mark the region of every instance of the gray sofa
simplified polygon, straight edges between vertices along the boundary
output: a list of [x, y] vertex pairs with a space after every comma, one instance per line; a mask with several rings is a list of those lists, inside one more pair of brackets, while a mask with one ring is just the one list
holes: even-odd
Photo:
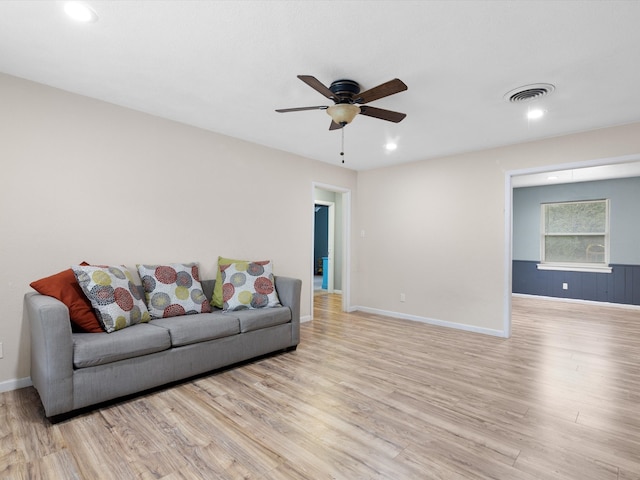
[[[216, 309], [211, 312], [152, 320], [148, 323], [137, 324], [112, 333], [72, 333], [68, 308], [55, 298], [33, 292], [25, 294], [25, 310], [29, 318], [31, 331], [31, 379], [40, 396], [47, 417], [59, 416], [75, 410], [177, 381], [270, 353], [297, 348], [299, 341], [301, 280], [277, 276], [274, 281], [282, 307], [226, 312]], [[203, 280], [201, 286], [210, 301], [215, 280]]]

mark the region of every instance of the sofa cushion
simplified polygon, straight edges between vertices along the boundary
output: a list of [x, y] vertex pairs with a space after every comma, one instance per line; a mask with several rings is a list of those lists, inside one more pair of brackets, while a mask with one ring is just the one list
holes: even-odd
[[214, 312], [202, 314], [158, 319], [151, 320], [150, 324], [156, 327], [161, 327], [170, 333], [172, 347], [177, 347], [237, 334], [240, 332], [239, 321], [237, 317], [230, 315], [225, 315], [220, 312]]
[[262, 261], [260, 262], [238, 262], [220, 266], [223, 286], [223, 310], [240, 310], [279, 306], [280, 302], [275, 287], [271, 261]]
[[[99, 333], [104, 331], [99, 322], [89, 300], [83, 292], [75, 277], [73, 270], [70, 268], [56, 274], [35, 281], [30, 284], [32, 288], [42, 295], [47, 295], [56, 298], [66, 305], [69, 310], [69, 316], [75, 331], [79, 331]], [[88, 265], [85, 261], [80, 265]]]
[[125, 266], [87, 266], [77, 265], [71, 267], [84, 293], [90, 301], [104, 330], [108, 333], [142, 322], [150, 321], [150, 315], [131, 274]]
[[100, 365], [158, 352], [170, 348], [171, 344], [168, 332], [164, 329], [145, 324], [137, 324], [110, 334], [104, 333], [73, 333], [73, 363], [76, 368], [82, 368]]
[[288, 323], [292, 319], [291, 310], [287, 307], [283, 306], [279, 307], [236, 311], [225, 313], [225, 315], [232, 315], [238, 318], [240, 323], [240, 331], [243, 333], [282, 324]]
[[198, 264], [194, 263], [182, 264], [174, 263], [165, 265], [137, 265], [138, 271], [144, 288], [147, 306], [150, 314], [153, 318], [163, 318], [198, 313], [207, 313], [211, 310], [209, 301], [203, 292], [199, 277]]

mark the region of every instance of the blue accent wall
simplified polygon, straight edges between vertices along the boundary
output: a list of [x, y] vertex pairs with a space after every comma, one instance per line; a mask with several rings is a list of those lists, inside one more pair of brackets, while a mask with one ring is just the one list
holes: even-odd
[[[537, 269], [538, 261], [523, 261], [513, 260], [512, 293], [518, 293], [554, 297], [636, 305], [640, 305], [640, 266], [612, 264], [612, 273], [600, 273], [542, 270]], [[568, 290], [562, 290], [563, 282], [568, 284]]]
[[317, 210], [315, 213], [314, 254], [314, 275], [319, 273], [318, 267], [322, 264], [322, 258], [328, 256], [328, 214], [329, 210], [327, 206], [321, 205], [316, 205]]
[[[513, 254], [512, 291], [516, 293], [617, 303], [640, 305], [640, 214], [640, 177], [587, 182], [519, 188], [513, 190]], [[572, 272], [540, 270], [536, 267], [540, 259], [540, 203], [599, 199], [610, 198], [610, 264], [613, 273]], [[568, 283], [568, 290], [562, 290], [562, 283]]]

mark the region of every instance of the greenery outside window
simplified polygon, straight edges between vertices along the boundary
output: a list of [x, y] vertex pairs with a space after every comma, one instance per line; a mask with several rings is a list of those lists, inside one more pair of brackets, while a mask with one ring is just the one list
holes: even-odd
[[538, 269], [610, 272], [609, 261], [609, 199], [541, 204], [541, 262]]

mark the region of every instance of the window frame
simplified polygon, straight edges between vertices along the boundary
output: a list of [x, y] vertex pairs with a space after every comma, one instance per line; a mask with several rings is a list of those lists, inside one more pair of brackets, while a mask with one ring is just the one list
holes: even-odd
[[[581, 200], [557, 202], [548, 202], [540, 204], [540, 261], [536, 267], [541, 270], [576, 271], [602, 273], [611, 273], [612, 269], [610, 266], [610, 201], [608, 198], [600, 199]], [[547, 234], [546, 229], [546, 207], [550, 205], [559, 205], [589, 203], [601, 203], [602, 201], [605, 205], [605, 232], [574, 232]], [[600, 235], [604, 236], [604, 262], [595, 262], [545, 261], [545, 253], [546, 238], [549, 236], [560, 236], [562, 235], [582, 236], [595, 235]]]

